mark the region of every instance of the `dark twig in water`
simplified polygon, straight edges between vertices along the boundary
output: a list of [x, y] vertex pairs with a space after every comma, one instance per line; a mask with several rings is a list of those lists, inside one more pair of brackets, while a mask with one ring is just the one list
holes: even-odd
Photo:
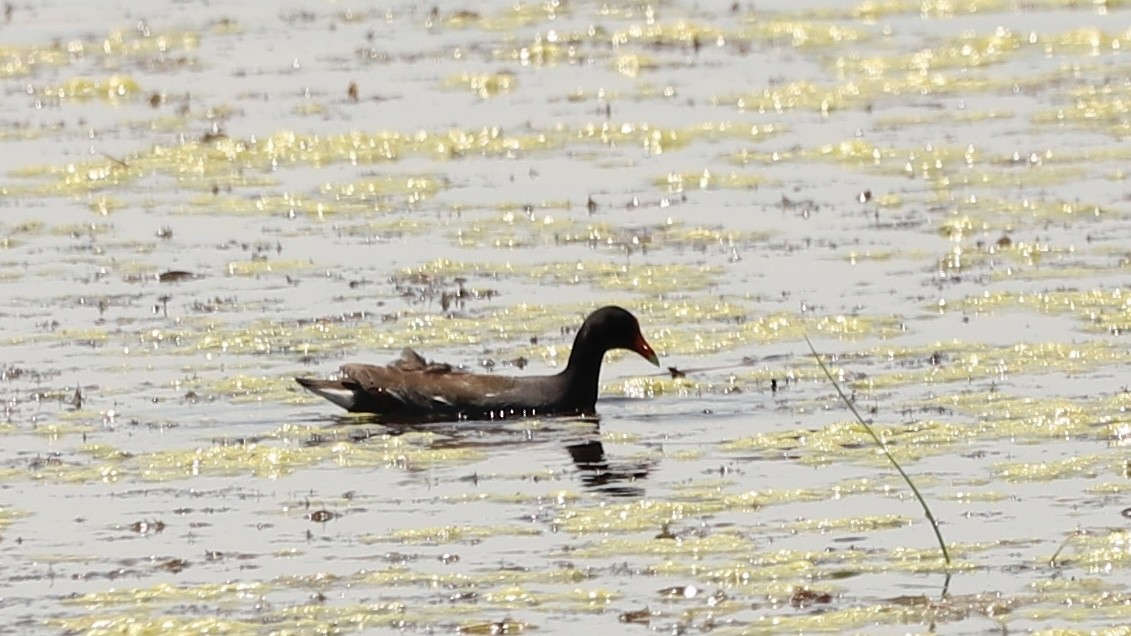
[[1067, 536], [1050, 558], [1049, 563], [1050, 567], [1057, 568], [1061, 567], [1062, 564], [1059, 560], [1060, 555], [1064, 550], [1072, 541], [1075, 538], [1085, 533], [1080, 530], [1076, 530]]
[[99, 152], [100, 155], [123, 168], [129, 169], [127, 162], [121, 159], [104, 152]]
[[947, 548], [937, 521], [924, 498], [914, 483], [888, 449], [885, 444], [861, 415], [853, 403], [845, 393], [823, 361], [808, 337], [804, 336], [809, 348], [821, 369], [833, 385], [840, 398], [871, 437], [908, 485], [923, 509], [940, 546], [945, 563], [949, 566], [951, 562]]

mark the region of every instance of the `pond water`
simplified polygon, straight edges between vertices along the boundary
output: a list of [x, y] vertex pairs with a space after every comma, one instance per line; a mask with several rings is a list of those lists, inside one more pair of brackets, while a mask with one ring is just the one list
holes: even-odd
[[[4, 112], [0, 119], [0, 375], [0, 618], [15, 633], [566, 633], [593, 632], [1126, 633], [1131, 619], [1128, 381], [1131, 259], [1129, 13], [1120, 2], [830, 2], [483, 3], [474, 6], [346, 3], [9, 3], [0, 24]], [[605, 303], [630, 308], [669, 373], [621, 351], [605, 357], [599, 422], [555, 418], [388, 427], [301, 392], [293, 376], [330, 376], [344, 361], [389, 362], [407, 345], [429, 358], [497, 374], [553, 373], [565, 363], [576, 326]], [[938, 521], [949, 563], [912, 493], [818, 368], [805, 336], [914, 482]]]

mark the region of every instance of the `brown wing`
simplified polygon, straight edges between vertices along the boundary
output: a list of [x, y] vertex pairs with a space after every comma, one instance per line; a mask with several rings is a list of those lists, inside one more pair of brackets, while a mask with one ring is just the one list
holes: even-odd
[[468, 373], [445, 364], [427, 363], [411, 350], [406, 350], [401, 359], [388, 366], [360, 364], [346, 364], [341, 367], [342, 383], [354, 393], [356, 401], [351, 410], [361, 412], [370, 412], [394, 418], [415, 419], [449, 419], [454, 417], [477, 418], [487, 415], [493, 410], [508, 407], [514, 402], [517, 389], [525, 383], [537, 382], [537, 378], [519, 378]]

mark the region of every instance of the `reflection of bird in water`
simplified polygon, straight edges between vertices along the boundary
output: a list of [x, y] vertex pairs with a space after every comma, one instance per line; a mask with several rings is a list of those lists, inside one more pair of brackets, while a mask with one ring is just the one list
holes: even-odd
[[575, 464], [582, 472], [582, 483], [586, 488], [616, 497], [635, 497], [644, 495], [646, 490], [642, 486], [628, 485], [647, 478], [655, 462], [609, 462], [601, 441], [593, 439], [566, 446]]
[[[646, 478], [655, 465], [655, 461], [616, 462], [608, 459], [601, 441], [591, 436], [596, 435], [600, 420], [596, 418], [549, 418], [541, 420], [541, 425], [535, 430], [521, 427], [512, 422], [483, 422], [388, 424], [378, 422], [376, 418], [341, 417], [337, 423], [326, 428], [324, 433], [313, 434], [304, 442], [308, 447], [341, 442], [344, 438], [355, 443], [363, 443], [372, 438], [386, 435], [398, 436], [408, 432], [428, 432], [433, 434], [427, 446], [435, 450], [452, 449], [473, 449], [485, 452], [512, 448], [520, 444], [557, 442], [563, 444], [580, 473], [581, 484], [586, 489], [616, 497], [644, 496], [646, 490], [640, 485], [631, 485]], [[578, 442], [579, 433], [585, 438]]]

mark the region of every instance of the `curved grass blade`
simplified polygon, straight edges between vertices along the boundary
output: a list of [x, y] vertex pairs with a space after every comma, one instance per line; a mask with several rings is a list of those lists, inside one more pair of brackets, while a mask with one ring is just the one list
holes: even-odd
[[833, 385], [838, 395], [859, 422], [876, 443], [907, 484], [920, 504], [935, 534], [947, 567], [951, 564], [949, 553], [937, 521], [924, 498], [914, 483], [890, 452], [885, 444], [861, 415], [856, 408], [854, 404], [846, 395], [843, 390], [821, 358], [806, 334], [804, 338], [821, 369]]

